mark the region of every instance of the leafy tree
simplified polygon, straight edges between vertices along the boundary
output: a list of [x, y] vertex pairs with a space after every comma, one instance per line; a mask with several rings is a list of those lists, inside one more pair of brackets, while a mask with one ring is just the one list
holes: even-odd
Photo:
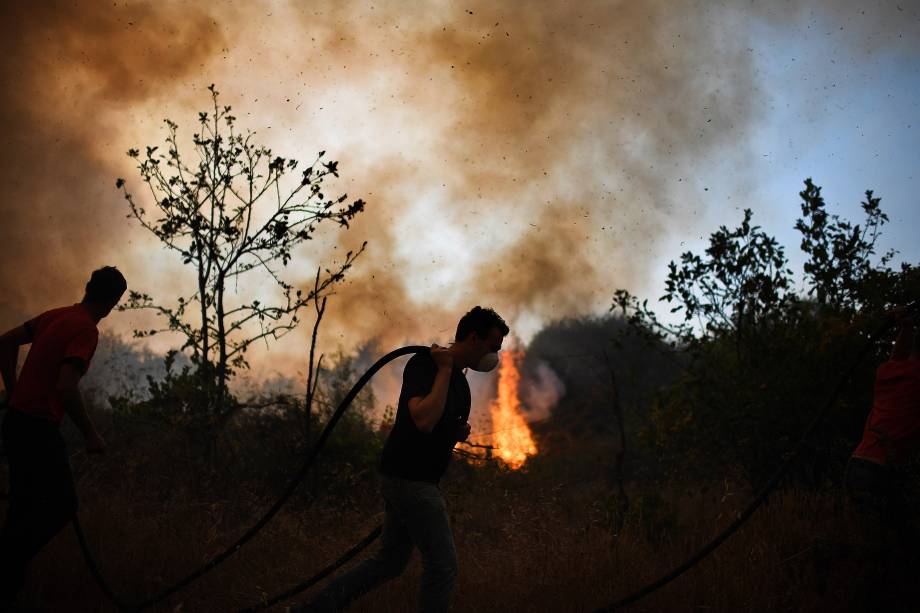
[[685, 321], [669, 327], [661, 324], [645, 302], [641, 303], [622, 288], [615, 293], [614, 306], [633, 316], [632, 321], [680, 342], [689, 343], [702, 338], [711, 338], [724, 334], [743, 334], [746, 328], [760, 325], [783, 309], [794, 298], [790, 291], [790, 275], [783, 247], [756, 225], [751, 225], [752, 211], [746, 208], [741, 225], [732, 231], [723, 225], [710, 236], [710, 243], [703, 257], [688, 251], [680, 256], [680, 266], [674, 261], [669, 263], [665, 294], [659, 299], [675, 304], [669, 311], [683, 313]]
[[[892, 250], [874, 262], [875, 246], [887, 217], [880, 210], [880, 200], [866, 191], [865, 222], [857, 226], [828, 213], [818, 188], [807, 178], [802, 196], [802, 216], [794, 226], [802, 235], [801, 249], [809, 256], [804, 267], [806, 296], [798, 296], [791, 290], [791, 276], [782, 247], [751, 223], [752, 213], [747, 209], [739, 227], [731, 231], [722, 226], [713, 235], [703, 257], [689, 252], [682, 254], [679, 264], [671, 261], [663, 300], [672, 304], [671, 312], [683, 312], [684, 321], [669, 326], [660, 322], [647, 304], [624, 290], [616, 291], [613, 308], [624, 310], [632, 327], [650, 339], [665, 340], [689, 358], [677, 382], [661, 389], [652, 402], [651, 419], [645, 433], [675, 471], [700, 475], [735, 473], [756, 484], [762, 481], [793, 446], [843, 368], [849, 364], [888, 306], [915, 298], [920, 290], [917, 268], [905, 263], [898, 272], [889, 268]], [[799, 480], [815, 483], [840, 467], [854, 445], [870, 403], [874, 366], [885, 357], [886, 349], [878, 346], [873, 360], [864, 363], [836, 405], [835, 412], [799, 466]]]
[[805, 190], [800, 192], [802, 217], [796, 221], [795, 227], [802, 235], [801, 250], [809, 256], [804, 265], [805, 276], [810, 283], [809, 296], [815, 295], [819, 305], [836, 310], [852, 311], [863, 306], [870, 298], [866, 296], [866, 280], [884, 269], [895, 253], [892, 249], [880, 258], [880, 267], [875, 267], [870, 260], [875, 251], [875, 244], [882, 227], [889, 219], [880, 209], [880, 198], [874, 197], [872, 189], [865, 192], [866, 200], [861, 205], [866, 217], [862, 227], [827, 213], [820, 189], [809, 177], [805, 182]]
[[[135, 337], [146, 337], [166, 331], [177, 332], [185, 338], [181, 350], [190, 349], [200, 400], [189, 407], [207, 421], [224, 420], [238, 405], [228, 391], [228, 381], [240, 369], [247, 369], [246, 352], [255, 341], [278, 338], [298, 325], [300, 309], [327, 297], [365, 247], [347, 253], [340, 264], [317, 272], [315, 288], [305, 293], [283, 278], [280, 271], [290, 263], [296, 247], [313, 238], [320, 224], [327, 221], [347, 230], [350, 221], [365, 208], [361, 199], [348, 203], [346, 194], [331, 198], [323, 192], [324, 181], [331, 175], [338, 178], [338, 162], [323, 161], [324, 151], [303, 169], [297, 160], [275, 156], [269, 148], [256, 143], [253, 131], [239, 132], [230, 106], [219, 105], [219, 93], [211, 84], [212, 109], [198, 114], [199, 130], [192, 135], [194, 162], [180, 153], [178, 125], [166, 118], [165, 154], [156, 146], [148, 146], [144, 154], [133, 148], [127, 154], [134, 159], [153, 204], [152, 212], [140, 204], [121, 177], [115, 183], [129, 203], [130, 214], [196, 272], [196, 286], [172, 303], [161, 302], [145, 292], [131, 291], [122, 309], [152, 309], [166, 321], [163, 329], [135, 330]], [[255, 270], [263, 274], [279, 288], [282, 299], [271, 305], [256, 299], [235, 298], [238, 280]], [[187, 372], [180, 379], [186, 388]]]

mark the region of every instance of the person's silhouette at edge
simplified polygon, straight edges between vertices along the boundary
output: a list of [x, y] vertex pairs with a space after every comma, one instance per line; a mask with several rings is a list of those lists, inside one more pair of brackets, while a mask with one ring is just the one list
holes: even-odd
[[[0, 611], [11, 607], [23, 585], [26, 565], [75, 515], [77, 507], [76, 493], [60, 425], [66, 413], [85, 436], [87, 453], [99, 453], [105, 449], [105, 443], [87, 413], [77, 384], [89, 366], [97, 345], [98, 335], [97, 325], [117, 304], [127, 287], [124, 277], [116, 268], [107, 266], [92, 272], [82, 302], [49, 310], [0, 336], [0, 373], [6, 386], [8, 405], [2, 427], [2, 440], [9, 464], [10, 495], [7, 517], [0, 536]], [[16, 374], [19, 346], [32, 344], [18, 379]]]
[[292, 611], [341, 611], [357, 597], [402, 574], [415, 547], [420, 551], [423, 569], [419, 597], [419, 608], [426, 613], [447, 612], [458, 568], [454, 544], [445, 503], [438, 485], [450, 461], [453, 447], [469, 435], [470, 390], [463, 369], [470, 368], [484, 373], [495, 368], [503, 339], [510, 331], [503, 319], [492, 310], [477, 306], [462, 317], [458, 324], [454, 343], [448, 349], [433, 344], [430, 351], [417, 353], [406, 364], [394, 425], [385, 443], [380, 464], [380, 485], [385, 505], [385, 517], [380, 547], [376, 553], [345, 574], [335, 579], [309, 604], [293, 608]]
[[848, 495], [856, 510], [859, 537], [870, 556], [864, 563], [865, 575], [858, 580], [857, 598], [885, 610], [916, 610], [917, 603], [906, 599], [901, 588], [916, 589], [916, 574], [920, 569], [920, 533], [917, 526], [918, 512], [905, 495], [905, 490], [910, 490], [907, 464], [920, 454], [920, 341], [916, 332], [916, 316], [911, 316], [905, 307], [896, 307], [890, 314], [898, 325], [899, 331], [889, 359], [881, 364], [876, 371], [873, 404], [866, 421], [862, 438], [848, 462], [845, 480]]

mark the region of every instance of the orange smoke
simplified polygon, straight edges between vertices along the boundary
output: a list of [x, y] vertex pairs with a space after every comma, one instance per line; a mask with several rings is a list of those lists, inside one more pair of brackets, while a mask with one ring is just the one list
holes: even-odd
[[524, 465], [527, 457], [537, 454], [537, 448], [530, 429], [522, 414], [518, 390], [520, 379], [519, 365], [523, 357], [523, 351], [508, 350], [501, 352], [497, 395], [489, 407], [492, 422], [491, 445], [495, 447], [494, 454], [514, 470]]

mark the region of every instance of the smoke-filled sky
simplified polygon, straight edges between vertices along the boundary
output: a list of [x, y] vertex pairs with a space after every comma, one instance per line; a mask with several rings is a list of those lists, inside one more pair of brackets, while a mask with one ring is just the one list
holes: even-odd
[[[43, 309], [78, 301], [90, 270], [111, 263], [124, 270], [130, 287], [167, 301], [187, 288], [190, 272], [133, 221], [113, 182], [120, 176], [143, 199], [142, 184], [127, 149], [163, 143], [163, 118], [172, 118], [186, 137], [196, 128], [197, 111], [208, 109], [208, 84], [214, 83], [239, 120], [279, 155], [310, 161], [320, 149], [340, 162], [341, 178], [333, 189], [367, 201], [367, 207], [348, 231], [325, 227], [287, 268], [286, 278], [307, 287], [318, 264], [327, 265], [366, 240], [369, 246], [330, 302], [321, 338], [324, 348], [351, 347], [377, 337], [383, 344], [449, 342], [458, 317], [476, 303], [495, 307], [524, 341], [549, 319], [605, 311], [618, 286], [654, 298], [661, 294], [666, 264], [684, 249], [698, 249], [718, 224], [734, 224], [749, 206], [758, 222], [782, 241], [796, 266], [798, 192], [809, 175], [822, 187], [832, 211], [858, 221], [864, 189], [875, 189], [892, 221], [881, 240], [911, 262], [920, 260], [917, 154], [920, 143], [920, 2], [797, 2], [679, 2], [667, 0], [642, 2], [178, 2], [3, 3], [2, 106], [2, 284], [0, 323], [8, 327]], [[309, 331], [307, 325], [268, 348], [253, 350], [257, 372], [301, 370]], [[115, 313], [102, 326], [122, 334], [151, 323], [138, 313]], [[239, 287], [246, 294], [269, 292], [270, 284], [255, 280]]]

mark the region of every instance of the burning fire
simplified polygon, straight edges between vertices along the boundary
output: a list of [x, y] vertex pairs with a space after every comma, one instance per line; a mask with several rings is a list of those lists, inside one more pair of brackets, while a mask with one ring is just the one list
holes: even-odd
[[514, 470], [520, 468], [529, 456], [537, 454], [537, 448], [528, 425], [522, 415], [518, 389], [520, 378], [519, 364], [524, 355], [522, 351], [509, 350], [501, 352], [497, 396], [490, 404], [489, 408], [491, 416], [492, 428], [490, 444], [496, 447], [495, 452], [498, 457]]

